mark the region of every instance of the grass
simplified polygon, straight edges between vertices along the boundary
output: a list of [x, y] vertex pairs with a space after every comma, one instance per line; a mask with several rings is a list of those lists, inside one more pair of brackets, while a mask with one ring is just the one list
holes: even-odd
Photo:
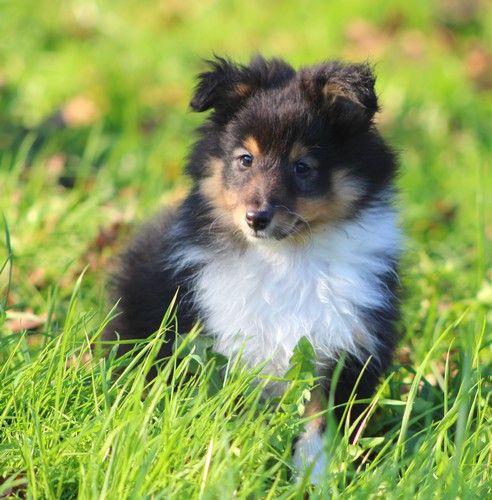
[[[26, 0], [0, 3], [0, 210], [3, 214], [0, 252], [0, 496], [40, 498], [302, 498], [306, 488], [312, 497], [485, 498], [492, 496], [492, 416], [491, 393], [492, 358], [491, 159], [492, 149], [492, 9], [484, 2], [463, 2], [467, 9], [459, 9], [450, 2], [326, 1], [301, 2], [213, 1], [118, 2]], [[356, 445], [348, 442], [347, 429], [327, 433], [326, 446], [330, 458], [324, 487], [312, 490], [305, 479], [294, 480], [290, 464], [291, 444], [300, 428], [306, 391], [313, 383], [308, 346], [300, 346], [287, 379], [289, 388], [281, 400], [263, 401], [254, 375], [235, 365], [229, 367], [194, 335], [182, 340], [162, 375], [148, 388], [144, 378], [159, 344], [174, 325], [171, 309], [158, 335], [145, 346], [145, 362], [133, 370], [121, 369], [122, 362], [89, 350], [110, 314], [103, 287], [111, 259], [127, 238], [133, 224], [182, 196], [188, 184], [180, 174], [194, 126], [203, 118], [186, 111], [195, 73], [201, 69], [200, 58], [217, 51], [245, 61], [253, 51], [285, 57], [296, 66], [334, 57], [375, 62], [383, 112], [379, 118], [381, 131], [401, 154], [400, 209], [408, 240], [403, 269], [405, 289], [400, 347], [391, 370], [374, 399], [364, 432]]]

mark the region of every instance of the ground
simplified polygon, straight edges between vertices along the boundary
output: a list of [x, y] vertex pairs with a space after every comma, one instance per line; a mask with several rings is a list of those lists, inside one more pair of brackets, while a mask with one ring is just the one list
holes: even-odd
[[[492, 196], [492, 10], [486, 0], [393, 2], [389, 1], [258, 1], [166, 0], [158, 1], [28, 0], [1, 4], [0, 16], [0, 226], [0, 495], [39, 498], [196, 498], [302, 498], [307, 488], [313, 497], [484, 498], [491, 496], [492, 428], [491, 390], [492, 344]], [[144, 376], [156, 347], [173, 323], [171, 311], [160, 334], [147, 347], [145, 364], [116, 376], [118, 363], [88, 349], [103, 327], [112, 304], [107, 303], [104, 282], [114, 256], [138, 221], [182, 197], [188, 185], [181, 173], [194, 128], [203, 118], [187, 111], [194, 75], [213, 52], [245, 61], [258, 50], [268, 56], [283, 56], [296, 67], [331, 58], [374, 62], [378, 77], [377, 88], [383, 110], [377, 119], [383, 134], [399, 153], [401, 163], [399, 209], [407, 237], [403, 271], [405, 292], [398, 353], [354, 442], [348, 442], [348, 430], [329, 425], [325, 446], [329, 459], [324, 485], [311, 489], [307, 477], [295, 480], [291, 466], [291, 446], [299, 428], [307, 390], [313, 384], [309, 345], [300, 345], [289, 374], [290, 389], [282, 400], [263, 402], [254, 375], [236, 367], [224, 372], [223, 360], [193, 338], [180, 343], [173, 358], [153, 387], [145, 387]]]

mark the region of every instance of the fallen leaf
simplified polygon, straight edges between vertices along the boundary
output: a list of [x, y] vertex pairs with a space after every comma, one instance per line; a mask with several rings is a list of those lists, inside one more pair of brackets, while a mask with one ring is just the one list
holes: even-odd
[[444, 26], [440, 26], [437, 30], [437, 38], [440, 43], [446, 50], [453, 51], [457, 50], [458, 46], [458, 40], [455, 33], [450, 29]]
[[11, 198], [13, 205], [13, 206], [17, 206], [21, 201], [23, 196], [23, 194], [21, 190], [14, 190], [12, 193]]
[[492, 54], [482, 47], [475, 47], [468, 55], [465, 61], [465, 67], [468, 75], [478, 89], [483, 90], [488, 90], [492, 89]]
[[93, 248], [99, 251], [101, 251], [105, 248], [113, 245], [117, 240], [123, 226], [123, 221], [120, 220], [113, 222], [110, 226], [106, 227], [100, 228], [99, 232], [93, 242], [92, 247]]
[[439, 313], [442, 314], [446, 313], [447, 312], [451, 309], [452, 305], [453, 304], [447, 301], [440, 301], [438, 304], [437, 308]]
[[440, 0], [438, 4], [438, 9], [439, 21], [450, 26], [461, 27], [479, 21], [482, 10], [483, 0]]
[[100, 115], [100, 112], [94, 101], [84, 96], [76, 96], [63, 106], [61, 110], [61, 116], [63, 121], [66, 126], [73, 127], [85, 126], [90, 125], [97, 121]]
[[345, 30], [345, 36], [350, 45], [349, 44], [348, 51], [359, 57], [366, 56], [377, 57], [383, 54], [389, 43], [389, 37], [383, 32], [363, 19], [356, 19], [349, 24]]
[[36, 268], [29, 274], [28, 279], [29, 284], [39, 289], [44, 287], [45, 285], [46, 287], [46, 274], [44, 269], [42, 268]]
[[117, 247], [121, 240], [121, 233], [124, 233], [129, 227], [122, 214], [116, 213], [113, 216], [113, 220], [109, 225], [99, 228], [98, 232], [88, 246], [86, 250], [81, 256], [79, 265], [75, 268], [72, 274], [66, 278], [71, 280], [74, 276], [78, 276], [88, 264], [92, 271], [97, 271], [104, 268], [106, 272], [111, 268], [112, 262], [111, 254], [114, 254], [114, 251], [106, 252], [108, 248], [112, 250]]
[[33, 330], [41, 326], [46, 322], [47, 318], [47, 313], [43, 313], [42, 315], [37, 315], [31, 312], [25, 311], [14, 311], [8, 310], [6, 314], [7, 315], [7, 319], [5, 323], [7, 329], [14, 333], [26, 330]]
[[58, 178], [62, 173], [64, 169], [66, 161], [66, 156], [62, 153], [57, 153], [48, 158], [46, 165], [46, 172], [48, 177], [52, 179]]
[[444, 199], [440, 199], [436, 201], [435, 206], [436, 213], [440, 223], [448, 223], [453, 222], [455, 218], [457, 213], [458, 207], [455, 203], [452, 203]]
[[400, 348], [399, 348], [396, 353], [396, 359], [402, 364], [406, 365], [410, 365], [412, 364], [411, 351], [409, 347], [408, 346], [404, 346]]
[[[8, 292], [7, 299], [7, 305], [8, 307], [12, 307], [19, 303], [20, 301], [18, 294], [15, 290], [11, 288]], [[15, 282], [15, 280], [12, 281]]]
[[73, 367], [77, 368], [84, 367], [90, 367], [93, 360], [92, 354], [91, 352], [87, 352], [79, 356], [73, 355], [69, 356], [66, 362], [66, 366], [69, 367]]
[[409, 30], [401, 34], [399, 42], [403, 53], [406, 56], [413, 59], [420, 59], [424, 54], [426, 45], [424, 35], [420, 31], [416, 30]]
[[23, 476], [19, 474], [14, 474], [9, 477], [4, 477], [0, 476], [0, 498], [26, 498], [26, 491], [25, 487], [27, 484], [27, 479]]
[[401, 10], [397, 9], [392, 9], [385, 18], [382, 25], [383, 30], [389, 35], [393, 35], [400, 31], [404, 25], [406, 21], [406, 17], [405, 13]]

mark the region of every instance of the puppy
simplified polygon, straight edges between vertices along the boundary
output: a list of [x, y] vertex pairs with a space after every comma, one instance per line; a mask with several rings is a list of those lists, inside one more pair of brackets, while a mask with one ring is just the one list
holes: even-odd
[[[294, 347], [304, 335], [315, 349], [319, 374], [325, 380], [307, 407], [308, 415], [321, 412], [322, 392], [328, 390], [331, 371], [342, 354], [346, 359], [335, 393], [335, 404], [341, 408], [354, 391], [358, 400], [370, 398], [381, 374], [389, 364], [396, 338], [394, 324], [398, 314], [397, 288], [398, 284], [397, 263], [400, 252], [400, 232], [392, 203], [396, 168], [395, 156], [374, 127], [373, 118], [378, 109], [374, 76], [369, 65], [334, 61], [296, 70], [281, 60], [256, 57], [246, 67], [218, 57], [209, 62], [208, 71], [201, 73], [190, 105], [195, 112], [211, 111], [199, 131], [186, 168], [193, 185], [182, 205], [148, 223], [121, 258], [121, 265], [114, 278], [114, 300], [119, 299], [119, 313], [105, 335], [126, 340], [145, 337], [157, 330], [170, 301], [178, 293], [177, 317], [180, 331], [187, 332], [198, 320], [215, 342], [215, 350], [231, 358], [240, 354], [247, 365], [264, 365], [265, 373], [280, 377], [286, 372]], [[312, 480], [322, 481], [324, 462], [322, 442], [323, 420], [319, 417], [308, 424], [296, 444], [294, 460], [297, 467], [313, 466]], [[173, 342], [168, 341], [159, 355], [170, 356]], [[282, 384], [273, 384], [267, 389], [274, 393], [282, 392]], [[351, 418], [360, 414], [361, 406], [352, 407]]]

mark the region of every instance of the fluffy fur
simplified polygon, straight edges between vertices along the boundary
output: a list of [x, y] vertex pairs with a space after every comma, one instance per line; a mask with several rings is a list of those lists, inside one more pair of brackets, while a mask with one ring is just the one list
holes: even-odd
[[[396, 164], [394, 155], [381, 138], [371, 121], [378, 107], [372, 70], [366, 65], [346, 65], [336, 61], [296, 71], [283, 61], [256, 58], [246, 67], [217, 57], [201, 75], [190, 106], [196, 111], [212, 110], [190, 155], [187, 170], [194, 184], [187, 198], [175, 211], [167, 212], [145, 226], [121, 258], [120, 269], [114, 277], [114, 299], [119, 299], [119, 314], [105, 334], [126, 340], [145, 337], [156, 331], [172, 297], [178, 292], [178, 319], [180, 331], [185, 332], [201, 319], [205, 335], [213, 336], [216, 350], [231, 358], [242, 352], [242, 359], [251, 366], [265, 364], [265, 373], [280, 376], [286, 372], [294, 347], [303, 335], [309, 339], [315, 349], [320, 374], [325, 376], [324, 389], [329, 387], [330, 371], [342, 352], [348, 356], [336, 393], [337, 405], [347, 401], [364, 364], [371, 361], [356, 389], [358, 399], [371, 397], [379, 376], [389, 364], [396, 337], [393, 323], [397, 317], [397, 263], [400, 251], [400, 234], [392, 201]], [[315, 479], [322, 480], [322, 422], [319, 418], [298, 440], [295, 455], [296, 466], [312, 465]], [[162, 348], [161, 356], [170, 355], [171, 341]], [[278, 394], [283, 388], [280, 384], [271, 384], [270, 391]], [[363, 407], [356, 407], [352, 413], [354, 417]]]

